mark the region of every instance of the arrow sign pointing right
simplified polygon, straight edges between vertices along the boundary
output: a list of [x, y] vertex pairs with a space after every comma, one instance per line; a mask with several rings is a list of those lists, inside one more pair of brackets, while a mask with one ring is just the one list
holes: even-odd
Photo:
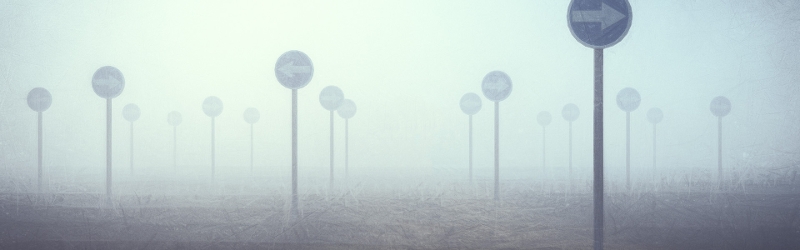
[[280, 71], [288, 77], [294, 77], [294, 74], [307, 74], [311, 73], [311, 67], [309, 66], [295, 66], [293, 61], [284, 65], [277, 69]]
[[604, 3], [602, 3], [601, 10], [579, 11], [573, 11], [571, 18], [573, 22], [600, 22], [601, 26], [601, 30], [605, 30], [608, 27], [618, 22], [627, 16]]

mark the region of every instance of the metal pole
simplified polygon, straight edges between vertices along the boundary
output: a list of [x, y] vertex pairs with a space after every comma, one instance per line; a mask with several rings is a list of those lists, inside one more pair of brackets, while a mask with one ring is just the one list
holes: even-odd
[[254, 133], [253, 124], [250, 124], [251, 139], [250, 143], [251, 153], [250, 161], [251, 173], [251, 175], [253, 171], [254, 159]]
[[215, 119], [216, 118], [212, 117], [211, 124], [211, 153], [212, 181], [215, 177]]
[[631, 190], [630, 175], [630, 112], [626, 112], [626, 187], [629, 192]]
[[177, 172], [177, 126], [173, 126], [173, 167], [175, 172]]
[[724, 188], [723, 187], [723, 182], [724, 178], [723, 178], [722, 157], [722, 116], [718, 117], [718, 180], [720, 189]]
[[131, 175], [134, 175], [134, 169], [133, 165], [134, 161], [134, 141], [133, 130], [134, 132], [133, 126], [133, 122], [130, 122], [130, 169]]
[[334, 185], [334, 126], [333, 124], [334, 114], [332, 110], [330, 112], [330, 164], [330, 179], [329, 181], [330, 185], [329, 189], [333, 189]]
[[657, 180], [657, 176], [656, 159], [656, 145], [657, 147], [656, 140], [656, 123], [654, 123], [653, 126], [653, 176], [654, 180]]
[[42, 151], [43, 144], [43, 132], [42, 119], [43, 117], [42, 112], [38, 112], [38, 189], [41, 194], [42, 190], [42, 187], [43, 169], [42, 165], [43, 161], [43, 149]]
[[107, 205], [111, 205], [112, 187], [112, 126], [112, 99], [107, 97], [107, 155], [106, 153], [107, 158], [106, 179]]
[[495, 101], [495, 118], [494, 125], [495, 129], [494, 130], [495, 156], [494, 163], [495, 181], [494, 200], [497, 201], [499, 200], [499, 102]]
[[594, 210], [594, 250], [603, 250], [604, 231], [603, 230], [604, 225], [603, 198], [604, 177], [603, 154], [603, 49], [595, 49], [594, 52], [594, 140], [594, 179], [593, 188]]
[[545, 142], [546, 132], [545, 134], [546, 129], [543, 125], [543, 129], [542, 134], [543, 135], [542, 140], [542, 158], [543, 166], [542, 164], [543, 173], [543, 177], [546, 181], [548, 178], [548, 172], [546, 166], [546, 161], [545, 148], [546, 144]]
[[345, 169], [346, 179], [348, 175], [349, 155], [349, 119], [345, 119]]
[[472, 184], [473, 176], [473, 139], [472, 135], [473, 123], [472, 115], [469, 115], [469, 180]]
[[298, 192], [297, 188], [298, 176], [297, 148], [298, 144], [297, 139], [297, 133], [298, 135], [297, 126], [298, 121], [297, 118], [297, 89], [292, 89], [292, 195], [291, 212], [294, 217], [299, 219], [298, 198]]
[[569, 178], [572, 183], [572, 122], [569, 122]]

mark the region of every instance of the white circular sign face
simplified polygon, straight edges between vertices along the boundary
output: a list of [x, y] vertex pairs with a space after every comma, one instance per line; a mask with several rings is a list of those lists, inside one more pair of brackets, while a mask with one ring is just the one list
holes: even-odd
[[663, 117], [663, 113], [661, 109], [657, 108], [652, 108], [648, 111], [647, 116], [649, 122], [656, 124], [662, 121]]
[[301, 51], [293, 50], [283, 53], [278, 59], [275, 66], [275, 75], [280, 84], [287, 88], [294, 89], [299, 89], [304, 87], [309, 83], [312, 78], [314, 70], [313, 65], [309, 57]]
[[512, 82], [509, 76], [505, 73], [501, 71], [492, 71], [487, 74], [484, 78], [482, 82], [482, 89], [484, 96], [488, 99], [492, 101], [497, 102], [501, 101], [507, 98], [510, 94], [512, 90]]
[[639, 93], [634, 89], [629, 87], [623, 89], [618, 93], [617, 98], [617, 104], [620, 109], [627, 112], [631, 112], [637, 109], [640, 104], [641, 100]]
[[348, 119], [352, 118], [355, 114], [357, 109], [355, 104], [352, 100], [348, 99], [345, 99], [337, 110], [338, 115], [344, 119]]
[[710, 105], [710, 109], [713, 115], [717, 116], [718, 117], [723, 117], [730, 113], [731, 107], [731, 103], [726, 97], [722, 96], [718, 96], [713, 99]]
[[468, 115], [473, 115], [480, 111], [480, 110], [482, 106], [482, 101], [480, 97], [476, 94], [471, 92], [463, 95], [460, 101], [460, 107], [463, 112]]
[[168, 121], [169, 125], [173, 126], [177, 126], [181, 124], [182, 122], [182, 117], [181, 113], [176, 111], [173, 111], [168, 114]]
[[538, 114], [537, 119], [538, 123], [542, 126], [546, 126], [550, 124], [552, 120], [552, 117], [550, 113], [546, 111], [543, 111]]
[[579, 116], [580, 112], [578, 106], [572, 103], [569, 103], [564, 106], [562, 110], [562, 117], [566, 120], [570, 122], [576, 121]]
[[210, 117], [216, 117], [221, 114], [221, 113], [223, 109], [223, 105], [221, 101], [218, 97], [214, 96], [210, 96], [205, 99], [203, 103], [203, 110], [206, 115]]
[[252, 107], [248, 108], [244, 111], [243, 116], [245, 121], [250, 124], [254, 124], [259, 121], [260, 117], [260, 113], [259, 112], [256, 108], [255, 108]]
[[46, 89], [39, 87], [32, 89], [29, 93], [27, 97], [27, 103], [29, 107], [33, 110], [38, 112], [42, 112], [46, 110], [51, 106], [52, 102], [52, 97], [50, 93]]
[[125, 81], [124, 77], [120, 71], [116, 68], [111, 66], [105, 66], [98, 69], [94, 74], [92, 78], [92, 86], [95, 93], [99, 96], [103, 98], [114, 98], [120, 95], [123, 90], [125, 85]]
[[338, 109], [344, 99], [343, 93], [341, 89], [335, 86], [326, 86], [320, 93], [319, 100], [321, 105], [326, 109], [330, 111], [334, 111]]
[[127, 121], [132, 122], [133, 122], [139, 119], [140, 115], [140, 109], [136, 104], [130, 103], [132, 104], [127, 104], [123, 109], [123, 116]]

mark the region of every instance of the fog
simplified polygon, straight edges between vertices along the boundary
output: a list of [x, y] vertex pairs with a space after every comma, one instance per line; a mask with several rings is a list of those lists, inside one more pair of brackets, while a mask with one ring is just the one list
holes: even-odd
[[[494, 177], [494, 104], [481, 93], [481, 79], [492, 70], [507, 72], [514, 84], [510, 96], [500, 103], [500, 180], [525, 182], [543, 180], [543, 156], [550, 181], [568, 180], [568, 123], [560, 113], [565, 104], [576, 103], [581, 115], [573, 123], [573, 166], [576, 179], [592, 180], [593, 51], [575, 41], [566, 24], [567, 1], [69, 1], [0, 1], [0, 139], [0, 169], [6, 177], [35, 186], [8, 188], [3, 192], [35, 192], [37, 157], [37, 113], [27, 106], [26, 95], [37, 86], [52, 93], [52, 106], [43, 113], [43, 151], [46, 186], [51, 192], [75, 182], [90, 187], [84, 192], [102, 194], [105, 181], [105, 100], [91, 91], [92, 74], [102, 66], [115, 66], [125, 77], [125, 89], [113, 102], [113, 175], [130, 182], [130, 124], [122, 115], [123, 106], [133, 103], [140, 107], [141, 116], [134, 124], [134, 173], [147, 179], [211, 180], [211, 119], [202, 112], [203, 99], [217, 95], [225, 106], [216, 120], [216, 173], [220, 181], [234, 183], [246, 176], [255, 176], [281, 187], [289, 186], [291, 173], [291, 91], [277, 82], [273, 68], [280, 54], [297, 49], [309, 55], [315, 69], [310, 83], [298, 91], [298, 159], [301, 190], [326, 185], [329, 174], [329, 111], [320, 105], [319, 94], [325, 86], [336, 86], [359, 107], [349, 122], [349, 180], [366, 183], [375, 180], [423, 183], [468, 180], [468, 116], [459, 109], [459, 98], [472, 91], [482, 98], [482, 109], [473, 116], [474, 179], [489, 183]], [[732, 104], [731, 112], [722, 119], [722, 162], [724, 170], [755, 182], [770, 181], [791, 175], [800, 160], [800, 86], [799, 3], [775, 0], [631, 1], [633, 23], [625, 39], [605, 51], [605, 177], [610, 186], [625, 182], [625, 112], [616, 107], [616, 94], [625, 87], [637, 89], [642, 103], [631, 115], [631, 176], [637, 186], [650, 181], [653, 173], [652, 124], [647, 121], [647, 110], [660, 107], [664, 117], [657, 130], [657, 164], [659, 177], [671, 178], [683, 175], [714, 182], [717, 171], [717, 119], [708, 108], [713, 97], [726, 96]], [[345, 119], [334, 115], [334, 161], [336, 179], [345, 179]], [[242, 116], [250, 106], [260, 111], [260, 120], [254, 124], [254, 173], [250, 173], [250, 126]], [[173, 167], [173, 128], [166, 120], [171, 111], [181, 112], [182, 122], [177, 128], [177, 171]], [[536, 116], [544, 110], [553, 115], [546, 129], [546, 156], [542, 155], [542, 129]]]

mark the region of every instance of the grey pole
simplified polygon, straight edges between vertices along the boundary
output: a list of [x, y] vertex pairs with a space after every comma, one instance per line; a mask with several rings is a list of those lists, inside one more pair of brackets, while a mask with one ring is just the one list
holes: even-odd
[[543, 164], [542, 166], [544, 174], [544, 179], [547, 180], [548, 178], [548, 172], [546, 166], [546, 145], [545, 141], [546, 133], [546, 129], [543, 125], [543, 129], [542, 134], [543, 135], [542, 140], [542, 146], [543, 144], [542, 151], [542, 160]]
[[349, 155], [349, 119], [345, 119], [345, 169], [346, 179], [348, 175]]
[[594, 211], [594, 249], [599, 250], [603, 249], [604, 234], [603, 229], [604, 220], [603, 201], [604, 177], [603, 154], [603, 49], [594, 49], [594, 128], [594, 157], [594, 167], [593, 171], [594, 176], [593, 189]]
[[572, 139], [572, 122], [569, 122], [569, 177], [571, 183], [572, 181]]
[[112, 186], [112, 153], [111, 155], [112, 149], [112, 98], [107, 98], [107, 155], [106, 153], [107, 158], [106, 179], [107, 205], [111, 206]]
[[472, 138], [473, 122], [472, 115], [469, 115], [469, 182], [472, 183], [473, 177], [473, 136]]
[[722, 116], [719, 116], [718, 119], [718, 180], [720, 189], [722, 189], [724, 185], [723, 184], [723, 180], [724, 180], [723, 176], [722, 159]]
[[254, 132], [253, 125], [251, 122], [250, 126], [251, 138], [250, 146], [251, 150], [250, 164], [251, 170], [251, 174], [253, 173], [254, 157]]
[[130, 125], [130, 169], [131, 175], [134, 175], [134, 169], [133, 165], [134, 161], [134, 138], [133, 133], [134, 129], [133, 127], [133, 123], [131, 120]]
[[42, 192], [42, 188], [43, 168], [43, 129], [42, 122], [43, 116], [41, 111], [36, 113], [38, 113], [38, 189], [40, 193]]
[[653, 123], [653, 176], [654, 180], [657, 180], [657, 176], [656, 159], [656, 145], [657, 147], [656, 140], [656, 123]]
[[630, 112], [626, 112], [626, 187], [629, 192], [631, 190], [630, 175]]
[[297, 148], [298, 144], [297, 137], [298, 130], [297, 128], [298, 122], [297, 111], [298, 107], [297, 102], [297, 89], [292, 89], [292, 195], [291, 212], [295, 218], [299, 218], [298, 197], [298, 192], [297, 188], [298, 176]]
[[173, 126], [173, 167], [175, 172], [177, 173], [177, 126]]
[[215, 119], [216, 118], [212, 117], [211, 124], [211, 154], [212, 180], [214, 180], [215, 176]]
[[494, 125], [495, 129], [494, 130], [495, 156], [494, 163], [495, 181], [494, 200], [497, 201], [499, 200], [499, 142], [499, 101], [495, 101], [495, 116]]
[[334, 116], [334, 112], [332, 109], [330, 112], [330, 179], [329, 181], [330, 189], [333, 189], [334, 185], [334, 127], [333, 122]]

